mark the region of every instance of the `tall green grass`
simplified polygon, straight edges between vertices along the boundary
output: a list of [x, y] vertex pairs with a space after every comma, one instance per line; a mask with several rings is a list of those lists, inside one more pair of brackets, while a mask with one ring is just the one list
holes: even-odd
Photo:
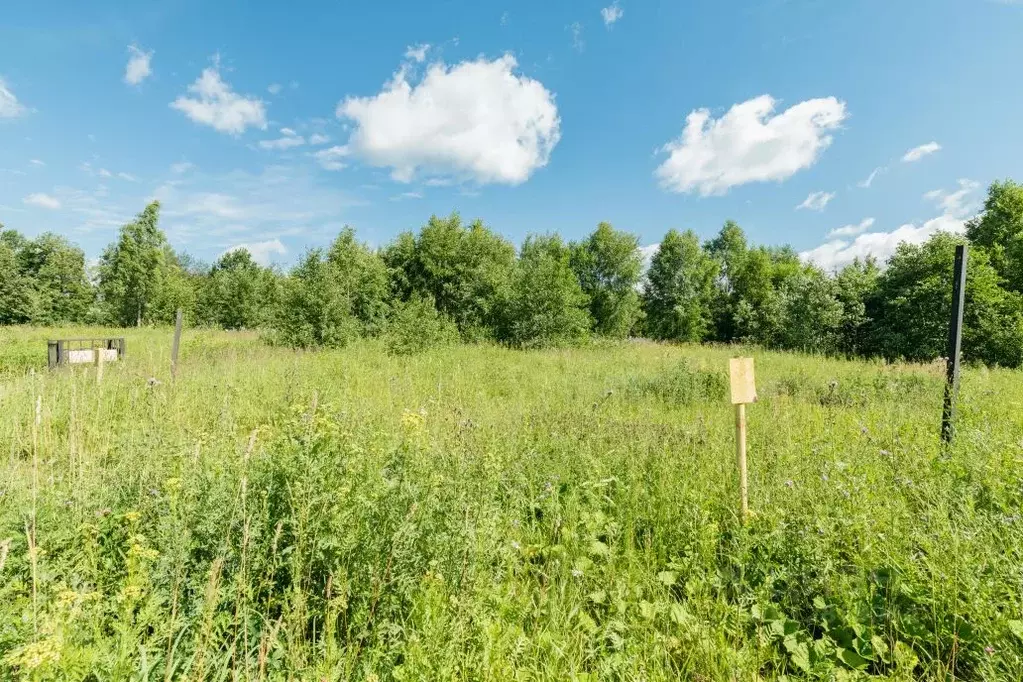
[[520, 352], [488, 346], [456, 346], [404, 358], [371, 341], [337, 352], [295, 352], [264, 347], [253, 335], [186, 331], [176, 383], [169, 376], [170, 330], [107, 332], [128, 337], [128, 361], [106, 366], [99, 386], [94, 368], [45, 371], [46, 337], [101, 334], [100, 330], [0, 330], [0, 640], [0, 677], [41, 680], [482, 680], [1023, 679], [1023, 433], [1020, 373], [974, 369], [964, 373], [958, 438], [947, 452], [937, 443], [943, 381], [938, 367], [884, 365], [754, 351], [761, 402], [748, 408], [751, 521], [738, 523], [732, 409], [725, 394], [728, 350], [632, 343], [571, 350]]

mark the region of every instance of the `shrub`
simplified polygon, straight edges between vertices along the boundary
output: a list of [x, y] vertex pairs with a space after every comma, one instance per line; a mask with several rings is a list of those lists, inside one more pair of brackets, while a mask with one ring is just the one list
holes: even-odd
[[409, 301], [395, 306], [386, 334], [386, 348], [391, 355], [411, 355], [422, 352], [431, 348], [456, 342], [458, 338], [457, 326], [450, 319], [438, 312], [432, 298], [414, 297]]

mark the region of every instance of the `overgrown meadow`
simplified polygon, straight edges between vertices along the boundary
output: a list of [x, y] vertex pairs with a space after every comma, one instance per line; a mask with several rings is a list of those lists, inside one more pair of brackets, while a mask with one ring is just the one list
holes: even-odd
[[[170, 330], [128, 332], [128, 360], [105, 366], [101, 385], [93, 367], [47, 372], [45, 339], [115, 332], [6, 328], [0, 332], [0, 586], [0, 677], [33, 680], [855, 680], [1010, 680], [1023, 678], [1023, 431], [1019, 372], [979, 369], [964, 371], [958, 440], [944, 452], [938, 438], [943, 382], [942, 367], [841, 361], [789, 354], [630, 342], [564, 350], [514, 351], [487, 345], [452, 345], [409, 357], [389, 355], [382, 341], [363, 340], [341, 351], [300, 352], [267, 347], [253, 334], [185, 331], [176, 383], [169, 376]], [[739, 523], [733, 413], [727, 397], [727, 358], [747, 351], [755, 357], [760, 402], [748, 408], [751, 521]]]

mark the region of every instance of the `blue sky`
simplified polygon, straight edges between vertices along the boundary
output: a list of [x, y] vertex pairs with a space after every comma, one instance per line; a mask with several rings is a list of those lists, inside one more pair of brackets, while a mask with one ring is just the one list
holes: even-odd
[[207, 261], [242, 243], [267, 261], [291, 264], [307, 247], [325, 245], [345, 223], [374, 246], [421, 225], [432, 213], [479, 217], [517, 244], [529, 233], [554, 231], [578, 239], [604, 219], [654, 245], [669, 228], [691, 229], [708, 238], [729, 218], [740, 222], [755, 243], [789, 244], [829, 268], [862, 254], [888, 255], [900, 239], [921, 240], [936, 229], [961, 229], [993, 179], [1023, 175], [1023, 90], [1016, 80], [1023, 57], [1023, 4], [996, 0], [862, 1], [799, 0], [656, 2], [652, 1], [287, 3], [272, 2], [40, 2], [6, 6], [0, 29], [0, 221], [31, 236], [49, 230], [67, 235], [94, 258], [149, 198], [162, 199], [164, 228], [173, 245]]

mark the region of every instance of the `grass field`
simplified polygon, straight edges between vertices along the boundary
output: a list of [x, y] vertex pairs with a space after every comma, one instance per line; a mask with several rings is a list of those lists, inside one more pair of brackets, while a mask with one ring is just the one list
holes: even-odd
[[445, 348], [410, 358], [393, 358], [371, 341], [339, 352], [301, 353], [265, 347], [255, 335], [186, 331], [177, 382], [169, 381], [170, 330], [127, 331], [129, 359], [106, 367], [99, 386], [94, 368], [47, 372], [45, 338], [94, 334], [100, 330], [0, 329], [0, 616], [0, 678], [62, 680], [528, 680], [1023, 679], [1023, 391], [1020, 373], [974, 369], [964, 372], [958, 440], [947, 453], [937, 443], [943, 381], [941, 367], [889, 366], [754, 351], [761, 402], [748, 408], [751, 521], [738, 522], [733, 411], [727, 400], [726, 360], [738, 350], [664, 346], [639, 342], [560, 351], [518, 352], [490, 346]]

